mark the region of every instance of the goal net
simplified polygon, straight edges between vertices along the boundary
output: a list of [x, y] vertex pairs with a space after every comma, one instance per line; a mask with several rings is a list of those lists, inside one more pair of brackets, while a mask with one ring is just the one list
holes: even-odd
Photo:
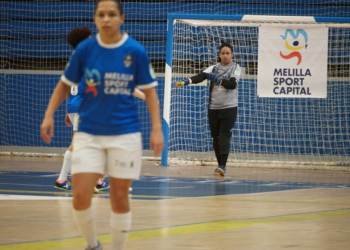
[[[72, 53], [72, 48], [67, 43], [67, 34], [74, 28], [81, 26], [89, 27], [94, 35], [98, 32], [92, 19], [96, 1], [1, 1], [0, 6], [1, 19], [0, 26], [0, 138], [0, 155], [49, 156], [61, 156], [70, 144], [72, 140], [72, 128], [65, 125], [66, 101], [59, 107], [55, 114], [55, 134], [52, 142], [48, 145], [40, 138], [40, 125], [51, 95]], [[139, 110], [139, 114], [143, 139], [144, 151], [149, 151], [150, 120], [145, 102], [135, 97]], [[139, 40], [144, 33], [140, 31], [138, 22], [128, 23], [122, 26], [123, 31], [133, 31], [132, 36]], [[126, 10], [135, 9], [135, 6], [126, 5]], [[145, 34], [149, 35], [149, 28], [144, 28]], [[146, 22], [142, 22], [144, 26], [149, 27]]]
[[[186, 86], [178, 89], [173, 88], [175, 82], [200, 73], [208, 67], [217, 63], [219, 47], [222, 41], [230, 43], [234, 49], [234, 60], [242, 67], [243, 75], [238, 84], [238, 116], [233, 129], [228, 164], [255, 166], [303, 166], [346, 166], [350, 166], [350, 84], [349, 80], [350, 26], [349, 20], [333, 18], [253, 16], [190, 15], [169, 14], [168, 20], [167, 63], [165, 84], [164, 127], [167, 144], [162, 156], [162, 165], [185, 164], [216, 164], [216, 159], [213, 151], [207, 116], [209, 89], [208, 82]], [[327, 98], [258, 98], [257, 93], [258, 53], [259, 26], [264, 23], [282, 26], [328, 24]]]

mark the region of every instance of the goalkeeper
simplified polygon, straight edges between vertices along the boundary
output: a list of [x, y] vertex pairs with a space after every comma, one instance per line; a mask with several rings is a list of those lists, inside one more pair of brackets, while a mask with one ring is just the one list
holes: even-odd
[[234, 55], [232, 45], [225, 42], [221, 44], [219, 51], [219, 63], [208, 68], [199, 74], [175, 83], [175, 87], [178, 88], [186, 85], [199, 83], [205, 80], [209, 80], [210, 82], [209, 100], [208, 111], [208, 117], [211, 134], [213, 141], [213, 146], [218, 164], [218, 167], [214, 170], [214, 174], [219, 174], [224, 177], [226, 170], [226, 165], [230, 148], [230, 139], [232, 134], [232, 130], [237, 116], [238, 97], [237, 96], [237, 86], [241, 76], [241, 68], [236, 62], [232, 61]]

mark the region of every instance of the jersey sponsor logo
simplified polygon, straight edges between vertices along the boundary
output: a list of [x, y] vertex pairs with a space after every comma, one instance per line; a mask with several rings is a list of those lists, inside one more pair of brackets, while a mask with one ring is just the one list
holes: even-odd
[[86, 85], [87, 83], [86, 93], [92, 92], [94, 97], [98, 96], [98, 92], [96, 88], [97, 85], [100, 85], [101, 79], [100, 72], [96, 69], [92, 69], [91, 71], [88, 69], [86, 69], [84, 76]]
[[131, 89], [127, 87], [129, 86], [129, 82], [134, 80], [134, 75], [132, 74], [122, 73], [110, 72], [106, 72], [104, 76], [104, 93], [107, 94], [117, 95], [118, 94], [127, 95], [131, 95]]
[[308, 35], [306, 31], [302, 29], [297, 29], [295, 33], [292, 29], [286, 29], [285, 31], [285, 35], [280, 35], [281, 37], [285, 42], [285, 46], [287, 50], [291, 51], [289, 54], [285, 55], [281, 52], [280, 51], [280, 56], [284, 59], [290, 59], [295, 57], [298, 59], [297, 64], [298, 66], [302, 61], [302, 54], [298, 51], [305, 48], [306, 50], [308, 43]]
[[127, 55], [126, 57], [125, 55], [123, 62], [126, 68], [129, 68], [133, 62], [133, 59], [131, 55]]

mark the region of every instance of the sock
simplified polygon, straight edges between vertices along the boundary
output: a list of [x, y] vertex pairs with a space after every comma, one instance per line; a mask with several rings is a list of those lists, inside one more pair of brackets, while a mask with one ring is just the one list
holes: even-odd
[[91, 248], [97, 247], [98, 243], [95, 229], [94, 220], [93, 210], [92, 207], [87, 208], [89, 209], [83, 210], [75, 210], [73, 207], [73, 214], [77, 225], [86, 241]]
[[132, 214], [130, 210], [128, 213], [116, 213], [112, 212], [111, 214], [111, 218], [110, 222], [112, 238], [112, 245], [111, 249], [116, 250], [123, 250], [125, 246], [131, 226], [132, 218]]
[[59, 176], [58, 179], [61, 182], [67, 179], [68, 173], [70, 172], [71, 166], [72, 151], [66, 150], [65, 155], [64, 153], [64, 158], [62, 168]]

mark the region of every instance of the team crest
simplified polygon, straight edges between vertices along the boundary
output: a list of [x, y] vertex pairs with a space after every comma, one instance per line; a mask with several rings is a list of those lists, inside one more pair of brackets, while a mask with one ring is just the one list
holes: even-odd
[[127, 55], [124, 59], [123, 61], [126, 68], [127, 67], [128, 68], [133, 63], [133, 59], [131, 55]]

